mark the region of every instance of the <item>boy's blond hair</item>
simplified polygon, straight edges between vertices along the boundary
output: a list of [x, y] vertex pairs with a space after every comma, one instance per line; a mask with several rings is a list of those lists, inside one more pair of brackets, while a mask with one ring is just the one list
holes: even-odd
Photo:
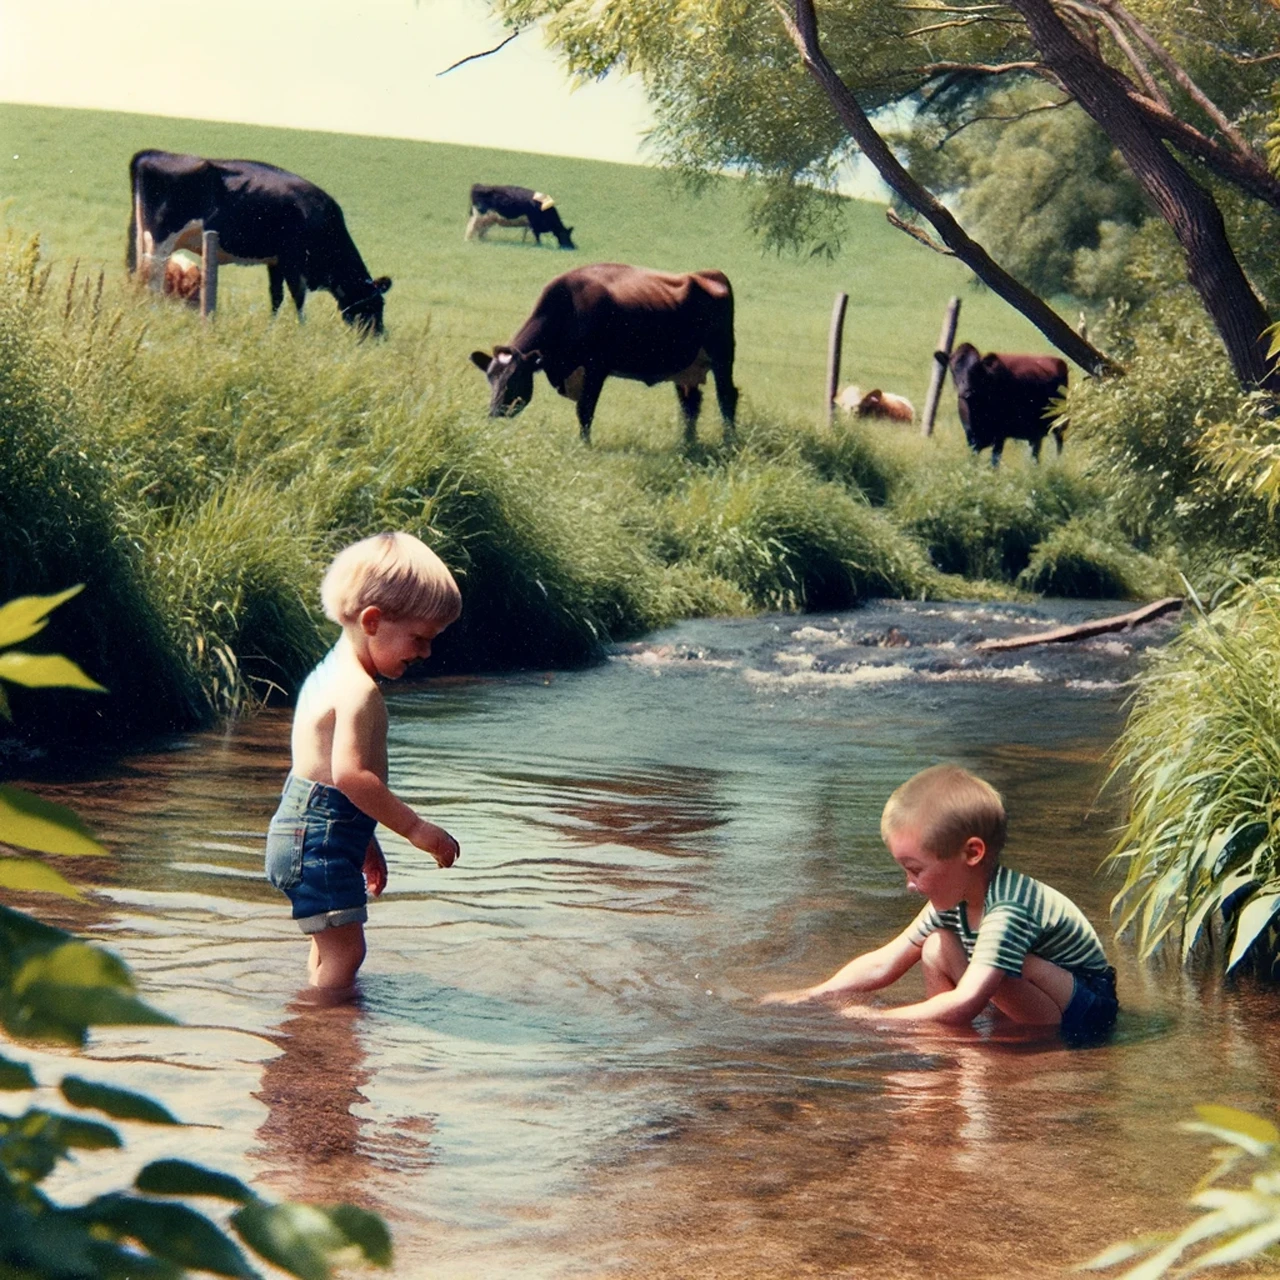
[[1007, 819], [1001, 796], [990, 784], [958, 766], [938, 765], [916, 774], [892, 793], [884, 808], [881, 823], [881, 835], [887, 842], [890, 835], [908, 828], [915, 830], [921, 846], [941, 859], [956, 856], [969, 838], [980, 837], [993, 858], [998, 856], [1006, 841]]
[[337, 555], [324, 576], [321, 586], [321, 600], [326, 616], [342, 625], [354, 622], [364, 608], [375, 605], [392, 620], [427, 620], [448, 626], [461, 614], [461, 596], [457, 585], [448, 568], [433, 551], [413, 535], [402, 532], [382, 532], [348, 546]]

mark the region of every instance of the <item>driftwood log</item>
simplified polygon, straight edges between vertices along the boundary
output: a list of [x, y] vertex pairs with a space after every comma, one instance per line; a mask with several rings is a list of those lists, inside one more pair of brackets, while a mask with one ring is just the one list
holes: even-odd
[[982, 651], [1010, 650], [1042, 644], [1081, 640], [1102, 634], [1130, 629], [1181, 608], [1183, 602], [1181, 597], [1167, 597], [1145, 605], [1129, 613], [1091, 621], [1074, 626], [1057, 628], [1049, 631], [1001, 639], [989, 639], [977, 643], [975, 648]]

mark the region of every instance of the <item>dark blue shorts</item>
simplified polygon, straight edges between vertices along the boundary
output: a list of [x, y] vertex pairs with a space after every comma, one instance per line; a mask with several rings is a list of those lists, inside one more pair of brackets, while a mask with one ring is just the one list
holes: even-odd
[[1116, 990], [1116, 970], [1110, 967], [1104, 970], [1090, 969], [1072, 971], [1074, 982], [1073, 994], [1063, 1014], [1061, 1025], [1061, 1037], [1069, 1045], [1087, 1045], [1099, 1043], [1107, 1038], [1114, 1029], [1119, 1008]]
[[364, 922], [367, 918], [367, 898], [362, 866], [377, 823], [336, 788], [290, 774], [286, 778], [279, 807], [270, 824], [266, 841], [265, 869], [268, 880], [288, 896], [293, 906], [292, 915], [304, 933], [315, 933], [326, 928]]

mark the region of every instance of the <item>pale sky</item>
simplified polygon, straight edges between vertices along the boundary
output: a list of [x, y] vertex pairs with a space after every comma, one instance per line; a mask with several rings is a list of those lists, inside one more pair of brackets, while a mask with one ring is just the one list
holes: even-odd
[[221, 0], [205, 8], [144, 0], [0, 0], [0, 101], [101, 109], [478, 145], [635, 163], [645, 161], [640, 139], [651, 120], [639, 82], [613, 77], [575, 89], [536, 31], [526, 31], [500, 52], [437, 77], [452, 62], [495, 45], [507, 34], [482, 0]]

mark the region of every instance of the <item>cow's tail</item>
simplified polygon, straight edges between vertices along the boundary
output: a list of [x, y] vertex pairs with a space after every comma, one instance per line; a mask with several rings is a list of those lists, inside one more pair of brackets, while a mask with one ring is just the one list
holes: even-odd
[[137, 170], [141, 153], [135, 153], [131, 159], [129, 167], [130, 181], [130, 213], [126, 255], [126, 267], [130, 274], [137, 271], [137, 251], [139, 211], [139, 199]]

